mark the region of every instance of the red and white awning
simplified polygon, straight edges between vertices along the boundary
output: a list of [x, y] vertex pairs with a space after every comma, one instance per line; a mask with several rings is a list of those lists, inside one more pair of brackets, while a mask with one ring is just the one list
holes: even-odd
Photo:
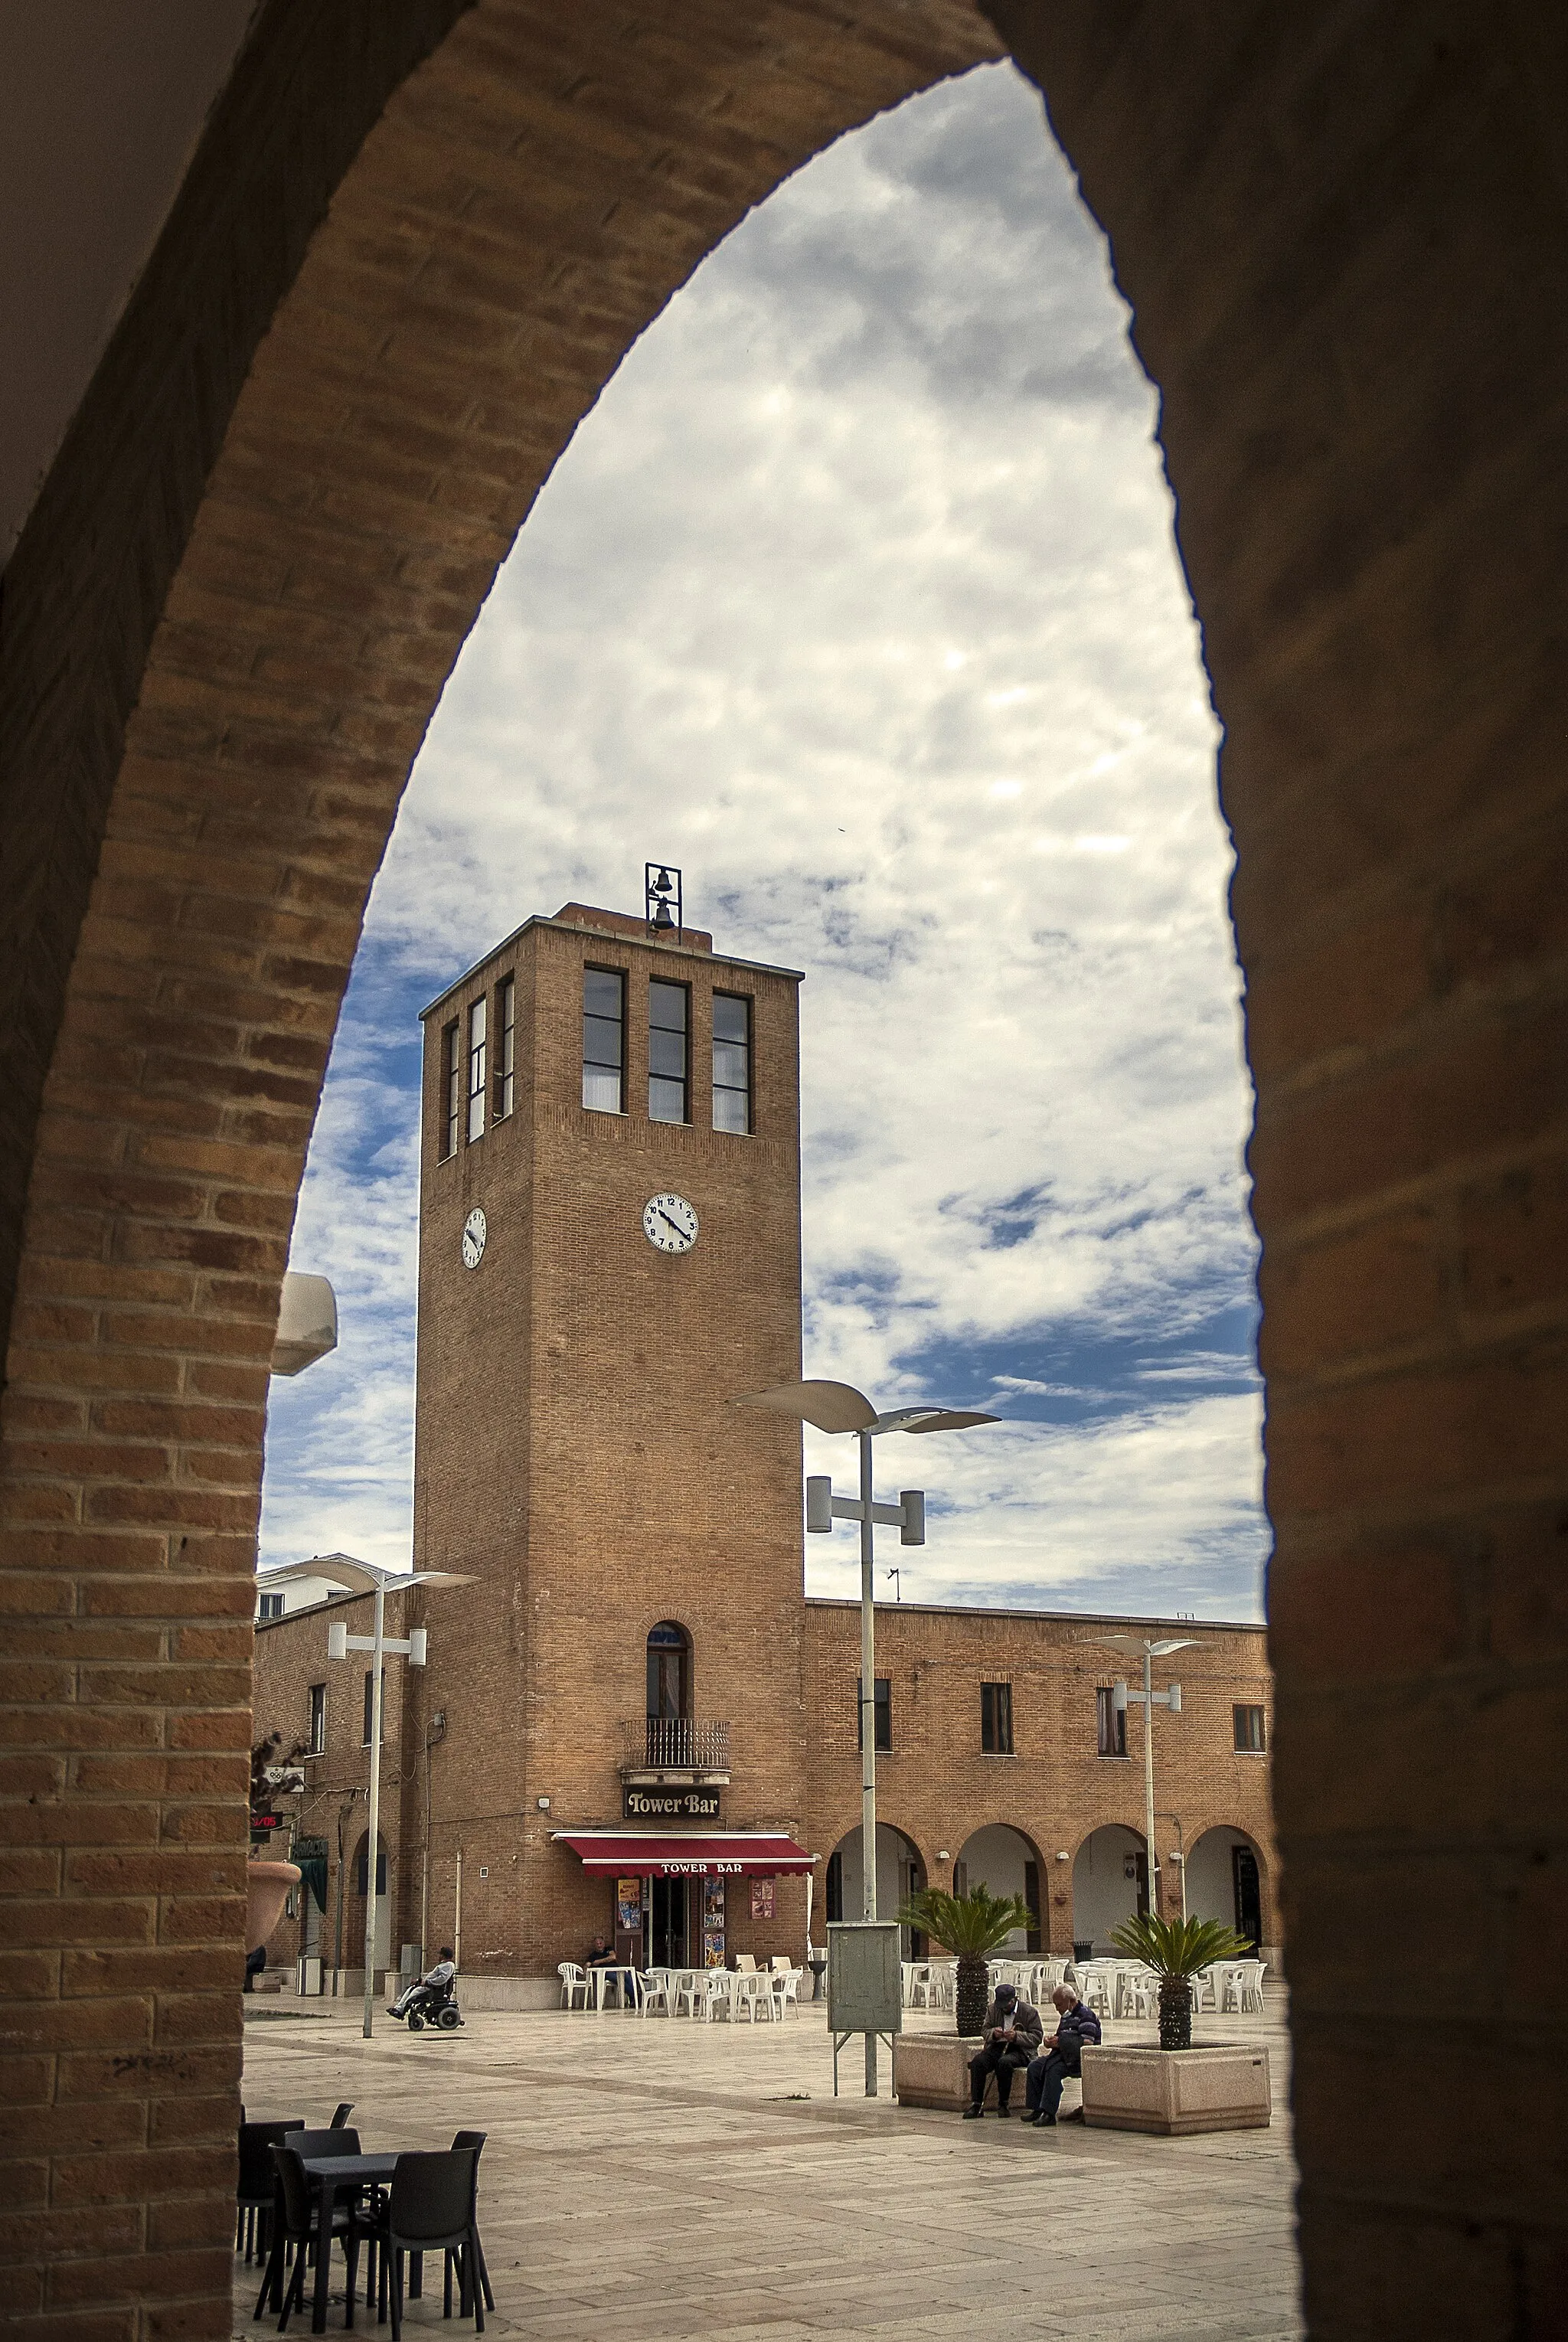
[[784, 1834], [740, 1831], [707, 1833], [587, 1831], [555, 1831], [553, 1837], [579, 1855], [586, 1871], [594, 1876], [692, 1877], [709, 1877], [809, 1874], [818, 1859]]

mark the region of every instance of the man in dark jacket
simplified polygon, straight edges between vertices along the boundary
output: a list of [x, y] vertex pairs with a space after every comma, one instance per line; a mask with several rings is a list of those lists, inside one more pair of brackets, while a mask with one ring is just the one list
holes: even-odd
[[1058, 2015], [1057, 2029], [1043, 2042], [1044, 2052], [1029, 2064], [1026, 2078], [1026, 2120], [1037, 2127], [1055, 2127], [1065, 2078], [1082, 2074], [1082, 2052], [1084, 2045], [1098, 2045], [1102, 2038], [1100, 2019], [1070, 1986], [1063, 1985], [1053, 1993], [1052, 1999]]
[[964, 2118], [977, 2119], [982, 2116], [987, 2077], [995, 2074], [998, 2117], [1010, 2116], [1009, 2099], [1014, 2072], [1027, 2066], [1043, 2043], [1044, 2023], [1037, 2010], [1019, 1998], [1015, 1985], [999, 1984], [985, 2019], [982, 2049], [970, 2061], [972, 2103]]

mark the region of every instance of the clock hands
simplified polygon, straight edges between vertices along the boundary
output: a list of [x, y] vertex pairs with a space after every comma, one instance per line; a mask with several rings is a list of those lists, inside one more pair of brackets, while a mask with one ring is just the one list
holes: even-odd
[[665, 1222], [679, 1237], [685, 1238], [689, 1232], [678, 1223], [661, 1206], [658, 1210], [658, 1216]]

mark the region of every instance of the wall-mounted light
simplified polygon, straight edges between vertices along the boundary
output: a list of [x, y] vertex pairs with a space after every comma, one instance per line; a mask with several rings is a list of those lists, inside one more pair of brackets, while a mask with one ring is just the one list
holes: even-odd
[[1065, 1863], [1069, 1861], [1070, 1856], [1067, 1850], [1058, 1850], [1055, 1855], [1055, 1860], [1060, 1863]]
[[551, 1798], [545, 1795], [536, 1797], [536, 1807], [539, 1811], [549, 1811], [551, 1807]]
[[946, 1863], [952, 1859], [950, 1853], [947, 1849], [940, 1849], [936, 1857], [940, 1862]]

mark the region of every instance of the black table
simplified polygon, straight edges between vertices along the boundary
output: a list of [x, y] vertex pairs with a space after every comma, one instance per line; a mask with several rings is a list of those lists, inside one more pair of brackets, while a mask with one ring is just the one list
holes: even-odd
[[[333, 2215], [341, 2196], [358, 2192], [370, 2183], [390, 2181], [398, 2159], [397, 2152], [341, 2155], [314, 2154], [301, 2161], [308, 2183], [318, 2189], [320, 2229], [311, 2331], [316, 2334], [325, 2332]], [[354, 2319], [354, 2288], [345, 2280], [346, 2307], [345, 2326], [352, 2327]]]

